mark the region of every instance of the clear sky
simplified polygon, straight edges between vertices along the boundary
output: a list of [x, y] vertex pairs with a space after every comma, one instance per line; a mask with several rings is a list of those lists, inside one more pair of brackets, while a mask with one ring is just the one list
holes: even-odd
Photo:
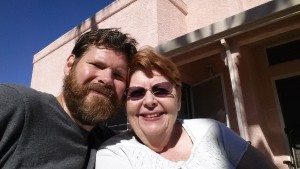
[[33, 56], [49, 44], [96, 13], [113, 2], [113, 0], [0, 0], [0, 83], [13, 83], [30, 86], [33, 64], [32, 66]]

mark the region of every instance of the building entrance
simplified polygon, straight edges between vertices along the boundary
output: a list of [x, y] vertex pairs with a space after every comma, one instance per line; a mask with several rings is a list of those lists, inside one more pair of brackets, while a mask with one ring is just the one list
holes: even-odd
[[193, 86], [192, 89], [193, 111], [194, 117], [197, 118], [211, 118], [217, 120], [226, 124], [227, 125], [229, 125], [228, 121], [227, 110], [227, 106], [224, 87], [223, 79], [221, 75], [217, 75], [215, 76], [210, 78], [200, 83]]
[[296, 169], [300, 167], [300, 75], [296, 76], [290, 77], [282, 79], [276, 80], [275, 81], [276, 88], [278, 96], [280, 106], [285, 126], [285, 131], [288, 137], [290, 149], [292, 154], [292, 162]]

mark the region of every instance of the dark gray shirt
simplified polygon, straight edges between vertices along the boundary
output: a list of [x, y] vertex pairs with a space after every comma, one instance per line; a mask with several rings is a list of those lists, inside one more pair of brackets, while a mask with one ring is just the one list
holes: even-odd
[[95, 156], [95, 151], [102, 142], [113, 135], [112, 131], [102, 126], [96, 127], [89, 133], [81, 128], [75, 123], [71, 119], [62, 108], [55, 97], [52, 95], [36, 91], [30, 88], [14, 85], [6, 85], [2, 84], [0, 87], [0, 168], [14, 169], [15, 168], [37, 168], [48, 169], [52, 168], [67, 169], [71, 169], [94, 168]]

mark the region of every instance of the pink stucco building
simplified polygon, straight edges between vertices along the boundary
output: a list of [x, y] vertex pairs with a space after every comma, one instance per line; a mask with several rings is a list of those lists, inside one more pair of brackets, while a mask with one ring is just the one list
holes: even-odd
[[287, 169], [289, 165], [294, 165], [299, 168], [300, 161], [300, 114], [299, 110], [300, 98], [300, 0], [210, 0], [117, 0], [56, 40], [34, 56], [31, 87], [43, 91], [56, 95], [61, 91], [64, 64], [74, 45], [76, 38], [81, 34], [91, 29], [113, 27], [119, 27], [122, 31], [130, 34], [138, 40], [139, 46], [150, 45], [155, 47], [159, 51], [172, 59], [178, 66], [182, 74], [184, 84], [183, 107], [180, 115], [185, 118], [194, 118], [203, 117], [214, 118], [225, 123], [274, 161], [279, 168]]

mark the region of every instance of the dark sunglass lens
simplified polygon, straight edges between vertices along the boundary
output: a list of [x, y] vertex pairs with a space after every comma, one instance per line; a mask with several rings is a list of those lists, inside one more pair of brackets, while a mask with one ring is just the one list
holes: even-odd
[[153, 94], [158, 97], [163, 97], [167, 96], [172, 93], [172, 91], [173, 85], [171, 83], [167, 82], [162, 82], [164, 83], [160, 83], [153, 86], [152, 89]]
[[154, 90], [153, 91], [154, 95], [158, 97], [164, 97], [170, 94], [168, 90], [162, 88], [158, 88]]
[[145, 89], [141, 87], [130, 87], [132, 88], [128, 88], [127, 95], [130, 99], [135, 100], [141, 99], [145, 94]]

